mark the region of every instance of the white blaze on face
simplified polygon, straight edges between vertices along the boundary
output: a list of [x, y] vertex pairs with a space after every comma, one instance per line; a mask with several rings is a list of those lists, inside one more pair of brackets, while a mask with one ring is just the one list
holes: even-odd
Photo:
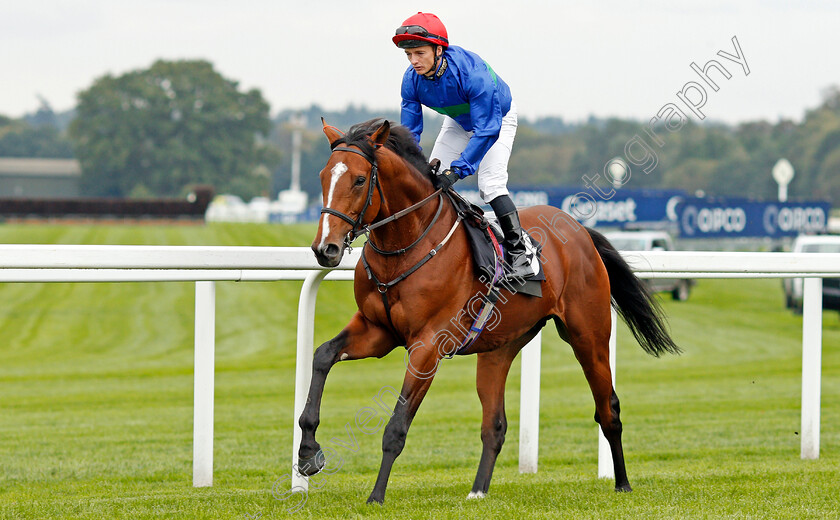
[[[332, 201], [336, 184], [342, 175], [344, 173], [348, 170], [347, 166], [342, 162], [338, 162], [331, 170], [331, 175], [330, 186], [327, 199], [326, 208], [331, 208]], [[329, 234], [330, 229], [328, 220], [330, 216], [328, 213], [323, 213], [322, 234], [321, 239], [318, 247], [323, 248], [326, 238]]]

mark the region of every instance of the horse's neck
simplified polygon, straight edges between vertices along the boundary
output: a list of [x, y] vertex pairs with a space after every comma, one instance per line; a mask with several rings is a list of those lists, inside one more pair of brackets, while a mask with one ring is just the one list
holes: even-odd
[[[402, 210], [407, 208], [432, 194], [429, 184], [419, 180], [416, 173], [408, 170], [409, 166], [401, 158], [393, 157], [380, 166], [380, 178], [384, 199], [377, 216], [377, 220], [385, 219]], [[442, 200], [432, 200], [421, 207], [379, 228], [372, 233], [375, 243], [380, 247], [391, 250], [398, 250], [411, 244], [421, 235], [434, 217]]]

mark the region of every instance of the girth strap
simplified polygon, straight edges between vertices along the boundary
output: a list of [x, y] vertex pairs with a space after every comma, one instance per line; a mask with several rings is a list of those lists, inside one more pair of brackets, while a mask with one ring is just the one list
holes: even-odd
[[502, 264], [504, 255], [501, 246], [496, 239], [492, 231], [490, 234], [496, 256], [496, 262], [493, 279], [489, 285], [487, 294], [482, 295], [483, 303], [473, 322], [468, 333], [465, 337], [460, 346], [452, 352], [443, 356], [449, 359], [456, 355], [464, 355], [478, 338], [483, 331], [500, 296], [500, 291], [496, 284], [503, 278], [504, 274]]

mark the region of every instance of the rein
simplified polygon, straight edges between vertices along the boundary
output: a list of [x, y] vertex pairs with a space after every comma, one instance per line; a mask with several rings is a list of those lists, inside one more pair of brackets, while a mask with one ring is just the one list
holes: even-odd
[[[424, 199], [376, 223], [366, 225], [362, 224], [365, 215], [372, 201], [374, 185], [379, 192], [381, 201], [384, 197], [378, 175], [378, 168], [375, 156], [372, 157], [360, 150], [352, 148], [339, 146], [332, 149], [332, 152], [343, 151], [354, 153], [363, 156], [371, 165], [370, 180], [369, 187], [365, 203], [358, 217], [354, 219], [346, 214], [331, 208], [322, 208], [321, 213], [327, 213], [338, 217], [352, 225], [353, 227], [344, 239], [345, 246], [352, 249], [350, 245], [356, 238], [362, 235], [366, 235], [371, 246], [377, 253], [384, 255], [394, 255], [404, 253], [421, 241], [429, 232], [437, 220], [442, 210], [442, 192], [440, 188]], [[418, 239], [408, 246], [399, 250], [391, 251], [380, 249], [370, 239], [370, 232], [378, 228], [396, 220], [422, 207], [432, 200], [436, 195], [439, 199], [438, 210], [430, 223]]]
[[[364, 234], [368, 235], [368, 243], [375, 252], [385, 256], [403, 254], [416, 245], [427, 235], [436, 222], [442, 210], [443, 206], [442, 194], [440, 188], [431, 195], [419, 202], [379, 222], [369, 226], [365, 226], [362, 231]], [[437, 195], [439, 200], [438, 208], [431, 222], [417, 239], [407, 247], [396, 250], [390, 251], [379, 248], [372, 240], [369, 233], [375, 229], [400, 218], [423, 206]]]
[[[347, 147], [335, 147], [332, 151], [345, 151], [358, 154], [368, 160], [371, 165], [371, 175], [366, 201], [358, 217], [354, 219], [348, 215], [331, 208], [322, 208], [321, 213], [333, 214], [354, 226], [345, 237], [344, 243], [347, 248], [351, 248], [351, 243], [359, 236], [364, 235], [368, 237], [367, 242], [375, 252], [384, 256], [388, 256], [404, 254], [422, 241], [435, 225], [442, 211], [444, 204], [442, 189], [438, 189], [422, 200], [378, 222], [367, 225], [362, 224], [364, 216], [372, 201], [374, 186], [379, 190], [380, 198], [384, 201], [384, 197], [378, 176], [378, 169], [375, 156], [372, 157], [360, 150]], [[436, 197], [438, 198], [438, 207], [431, 221], [418, 238], [405, 248], [391, 251], [380, 248], [372, 241], [370, 233], [376, 229], [401, 218], [424, 206]], [[393, 326], [391, 317], [390, 308], [386, 293], [389, 289], [415, 272], [433, 257], [449, 240], [462, 220], [462, 216], [459, 215], [452, 227], [442, 241], [413, 266], [394, 279], [388, 282], [381, 282], [372, 271], [365, 255], [366, 247], [362, 249], [361, 260], [369, 279], [373, 281], [381, 295], [389, 323]]]
[[423, 265], [436, 255], [439, 250], [447, 243], [462, 220], [462, 216], [458, 216], [455, 222], [443, 240], [418, 262], [413, 266], [394, 279], [389, 282], [382, 282], [374, 275], [365, 257], [365, 249], [363, 248], [361, 256], [361, 260], [369, 278], [375, 283], [380, 293], [384, 295], [389, 289], [412, 274]]
[[[365, 255], [368, 243], [376, 253], [385, 256], [402, 255], [417, 245], [426, 237], [438, 220], [444, 205], [443, 190], [439, 189], [420, 201], [378, 222], [363, 225], [364, 216], [371, 205], [374, 187], [379, 191], [380, 199], [384, 202], [384, 195], [379, 180], [376, 158], [354, 148], [337, 146], [331, 152], [342, 151], [354, 153], [362, 156], [371, 164], [370, 181], [365, 203], [357, 218], [353, 218], [346, 214], [331, 208], [322, 208], [320, 212], [337, 216], [353, 226], [344, 239], [345, 246], [350, 250], [352, 241], [364, 234], [368, 239], [362, 249], [361, 260], [369, 280], [373, 281], [381, 296], [389, 324], [394, 328], [387, 293], [389, 289], [407, 278], [434, 257], [448, 242], [465, 216], [458, 210], [456, 220], [442, 241], [411, 267], [395, 278], [387, 282], [381, 281], [373, 272]], [[423, 207], [436, 197], [438, 198], [438, 207], [433, 217], [419, 237], [406, 247], [392, 251], [380, 248], [372, 241], [371, 232], [387, 224], [395, 221]], [[469, 349], [483, 331], [498, 298], [498, 290], [494, 287], [502, 275], [499, 260], [504, 257], [500, 247], [491, 233], [497, 255], [496, 272], [487, 294], [483, 296], [484, 303], [468, 333], [459, 347], [444, 357], [450, 358], [455, 355], [463, 354]], [[451, 192], [445, 193], [451, 197]]]
[[444, 239], [417, 263], [412, 267], [394, 279], [388, 282], [383, 282], [373, 273], [365, 256], [365, 248], [362, 249], [361, 260], [369, 279], [375, 283], [383, 301], [385, 307], [387, 318], [393, 329], [393, 324], [390, 311], [390, 306], [387, 296], [387, 291], [396, 284], [402, 281], [415, 272], [437, 254], [449, 240], [461, 222], [462, 218], [460, 214]]

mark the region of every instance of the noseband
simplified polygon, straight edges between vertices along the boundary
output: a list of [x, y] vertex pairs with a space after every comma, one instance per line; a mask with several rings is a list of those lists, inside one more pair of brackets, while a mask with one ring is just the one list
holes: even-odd
[[378, 170], [375, 155], [371, 156], [358, 149], [339, 146], [332, 149], [333, 153], [337, 151], [344, 151], [353, 153], [363, 156], [371, 165], [369, 187], [365, 203], [358, 217], [355, 220], [348, 215], [334, 209], [325, 207], [321, 209], [321, 214], [326, 213], [338, 217], [353, 226], [344, 239], [344, 245], [349, 248], [351, 243], [358, 237], [366, 232], [365, 227], [363, 224], [364, 215], [371, 205], [374, 188], [374, 185], [379, 192], [380, 200], [384, 200], [382, 191], [378, 176]]

